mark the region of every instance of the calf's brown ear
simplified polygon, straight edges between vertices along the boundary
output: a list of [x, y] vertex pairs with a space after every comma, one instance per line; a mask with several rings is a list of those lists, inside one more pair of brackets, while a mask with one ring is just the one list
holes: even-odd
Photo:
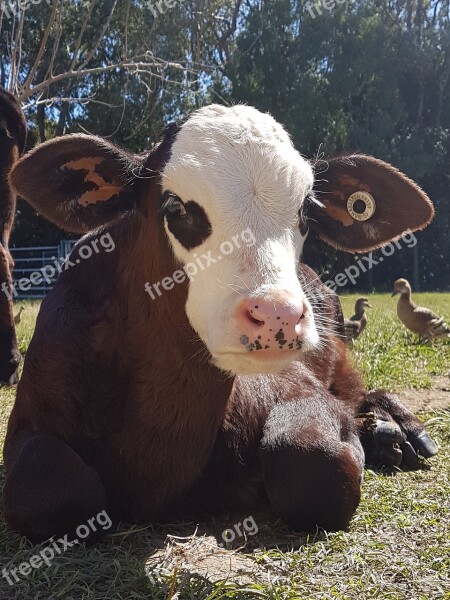
[[26, 200], [42, 215], [60, 227], [74, 233], [82, 234], [109, 223], [132, 208], [135, 197], [136, 171], [143, 167], [140, 159], [123, 151], [111, 144], [94, 136], [77, 134], [60, 137], [39, 145], [21, 159], [10, 172], [10, 183], [19, 195]]
[[357, 154], [330, 159], [327, 163], [321, 162], [317, 169], [315, 188], [315, 196], [323, 206], [313, 205], [310, 214], [310, 224], [322, 240], [334, 247], [349, 252], [361, 252], [374, 250], [399, 237], [407, 231], [414, 231], [422, 229], [430, 223], [434, 215], [434, 208], [428, 197], [420, 187], [391, 165], [373, 157]]

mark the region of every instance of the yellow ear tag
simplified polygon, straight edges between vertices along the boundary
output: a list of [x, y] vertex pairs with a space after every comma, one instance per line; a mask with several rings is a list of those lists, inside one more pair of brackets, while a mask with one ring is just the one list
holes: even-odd
[[[375, 200], [372, 195], [367, 192], [363, 191], [359, 191], [354, 193], [348, 198], [347, 203], [347, 210], [353, 219], [357, 221], [367, 221], [375, 214], [376, 210], [376, 204]], [[361, 203], [365, 206], [363, 211], [360, 210], [356, 211], [354, 206], [358, 203]]]

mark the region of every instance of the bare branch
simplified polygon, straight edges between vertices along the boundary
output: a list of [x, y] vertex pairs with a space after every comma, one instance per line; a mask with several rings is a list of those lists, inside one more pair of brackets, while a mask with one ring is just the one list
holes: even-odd
[[62, 31], [62, 20], [64, 12], [63, 9], [63, 4], [64, 0], [61, 0], [61, 6], [58, 12], [57, 19], [55, 23], [56, 27], [56, 30], [53, 44], [52, 53], [51, 59], [44, 79], [53, 75], [53, 69], [54, 63], [59, 47]]
[[95, 54], [96, 54], [101, 42], [104, 38], [109, 26], [114, 11], [117, 4], [117, 0], [114, 1], [107, 19], [104, 26], [101, 31], [99, 35], [87, 57], [82, 64], [77, 67], [77, 70], [80, 71], [87, 65]]
[[81, 27], [80, 32], [74, 47], [72, 59], [69, 69], [69, 71], [74, 69], [77, 59], [78, 53], [81, 47], [82, 42], [87, 25], [91, 17], [93, 9], [97, 1], [98, 0], [91, 0], [89, 7], [84, 20]]
[[32, 87], [28, 89], [24, 89], [19, 96], [20, 101], [24, 101], [37, 94], [41, 93], [50, 86], [58, 82], [70, 79], [77, 79], [119, 69], [123, 69], [135, 74], [143, 73], [150, 74], [152, 77], [157, 76], [152, 69], [159, 66], [166, 68], [170, 67], [180, 70], [186, 70], [181, 64], [161, 60], [161, 59], [152, 58], [152, 62], [140, 62], [148, 57], [146, 56], [137, 56], [126, 60], [120, 61], [111, 65], [106, 65], [89, 69], [69, 71], [52, 76]]
[[17, 21], [17, 17], [14, 13], [12, 29], [11, 32], [11, 41], [9, 53], [10, 57], [10, 68], [8, 90], [13, 93], [14, 88], [14, 84], [16, 77], [16, 67], [17, 61], [16, 57], [17, 53], [16, 38], [17, 34], [16, 29]]
[[2, 9], [0, 12], [0, 35], [1, 35], [3, 24], [4, 11]]
[[11, 66], [12, 75], [10, 79], [10, 89], [15, 91], [16, 87], [16, 83], [19, 76], [22, 58], [22, 39], [24, 22], [25, 14], [25, 10], [20, 10], [17, 28], [15, 32], [14, 39], [14, 60]]
[[58, 3], [59, 0], [52, 0], [52, 8], [50, 17], [42, 39], [39, 50], [34, 63], [24, 83], [18, 87], [17, 91], [19, 96], [20, 96], [29, 89], [35, 77], [38, 68], [40, 64], [47, 46], [48, 39], [52, 28], [54, 23], [56, 19], [56, 15]]
[[109, 108], [113, 109], [122, 107], [123, 103], [117, 104], [113, 104], [98, 100], [95, 99], [95, 96], [79, 97], [67, 97], [53, 96], [53, 97], [42, 99], [37, 100], [23, 105], [23, 109], [26, 110], [39, 106], [43, 105], [46, 107], [52, 107], [60, 103], [79, 104], [81, 105], [94, 104], [102, 105]]
[[128, 56], [128, 35], [129, 17], [131, 0], [128, 0], [127, 3], [126, 11], [126, 15], [124, 27], [124, 44], [125, 48], [124, 55], [125, 57]]

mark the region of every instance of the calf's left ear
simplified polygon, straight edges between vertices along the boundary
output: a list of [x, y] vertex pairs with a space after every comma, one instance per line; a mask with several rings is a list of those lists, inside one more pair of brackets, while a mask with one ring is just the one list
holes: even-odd
[[322, 240], [338, 249], [349, 252], [362, 252], [374, 250], [399, 237], [407, 231], [414, 231], [422, 229], [430, 223], [434, 215], [434, 208], [429, 198], [420, 187], [391, 165], [373, 157], [362, 155], [350, 155], [328, 160], [328, 168], [318, 168], [316, 173], [315, 196], [323, 206], [314, 205], [310, 210], [310, 224]]
[[10, 182], [18, 194], [25, 199], [42, 215], [63, 229], [75, 233], [82, 234], [109, 223], [133, 208], [136, 197], [135, 184], [138, 180], [136, 174], [142, 167], [142, 160], [97, 137], [87, 135], [76, 134], [60, 137], [39, 145], [21, 159], [10, 172]]

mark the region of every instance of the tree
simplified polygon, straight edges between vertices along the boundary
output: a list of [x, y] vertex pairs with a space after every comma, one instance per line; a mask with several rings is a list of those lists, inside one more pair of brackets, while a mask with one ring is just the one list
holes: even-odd
[[[447, 234], [450, 224], [448, 186], [450, 175], [450, 121], [449, 82], [450, 52], [449, 1], [401, 0], [337, 3], [329, 10], [313, 16], [302, 1], [276, 0], [272, 2], [250, 2], [245, 28], [237, 36], [236, 51], [226, 73], [231, 79], [234, 100], [247, 102], [269, 111], [288, 128], [298, 149], [312, 159], [348, 150], [357, 150], [372, 154], [391, 162], [421, 184], [434, 200], [438, 215], [431, 227], [419, 236], [418, 251], [401, 251], [380, 270], [375, 270], [359, 280], [361, 288], [390, 286], [392, 279], [402, 275], [415, 279], [417, 284], [442, 288], [450, 286], [449, 260], [450, 242]], [[327, 251], [322, 244], [311, 244], [308, 260], [328, 273], [340, 270], [354, 258]], [[326, 164], [318, 162], [318, 170], [323, 170]]]
[[[170, 120], [182, 117], [193, 108], [211, 100], [210, 93], [219, 94], [221, 74], [219, 68], [221, 57], [229, 54], [242, 0], [213, 1], [193, 0], [172, 7], [140, 0], [75, 0], [45, 0], [40, 5], [32, 4], [15, 12], [3, 5], [0, 21], [0, 83], [23, 101], [31, 132], [30, 140], [34, 143], [68, 132], [87, 131], [103, 136], [134, 151], [149, 149], [156, 140], [163, 126]], [[15, 244], [37, 243], [40, 231], [45, 244], [60, 236], [52, 227], [35, 218], [30, 208], [19, 203], [14, 238]]]

